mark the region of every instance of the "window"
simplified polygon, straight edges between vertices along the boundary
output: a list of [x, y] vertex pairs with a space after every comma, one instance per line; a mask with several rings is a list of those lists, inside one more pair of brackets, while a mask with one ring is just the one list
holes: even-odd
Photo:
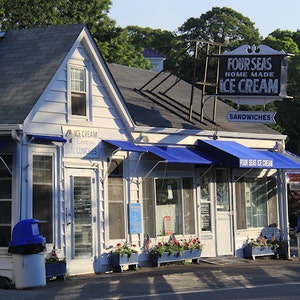
[[33, 217], [40, 221], [40, 230], [42, 235], [46, 237], [46, 241], [49, 243], [53, 242], [53, 231], [52, 216], [53, 206], [52, 202], [53, 194], [53, 185], [52, 162], [52, 156], [37, 155], [33, 155], [33, 200], [32, 198], [33, 206]]
[[276, 192], [274, 195], [275, 183], [274, 178], [244, 178], [243, 182], [236, 182], [236, 199], [237, 221], [237, 229], [258, 228], [267, 226], [272, 223], [277, 223]]
[[83, 68], [79, 68], [71, 67], [70, 71], [70, 75], [71, 97], [71, 114], [75, 116], [86, 116], [87, 114], [86, 92], [86, 82], [85, 69]]
[[109, 167], [108, 186], [108, 202], [109, 208], [108, 206], [109, 214], [109, 239], [124, 239], [125, 237], [124, 199], [123, 186], [123, 162], [120, 160], [112, 160]]
[[12, 203], [12, 176], [8, 168], [11, 170], [12, 166], [12, 155], [1, 155], [2, 160], [0, 162], [0, 247], [8, 247], [8, 244], [11, 238], [11, 222], [12, 217], [11, 213]]
[[193, 186], [193, 182], [192, 178], [187, 178], [149, 179], [150, 178], [143, 180], [143, 207], [144, 229], [147, 234], [152, 237], [161, 236], [168, 236], [172, 234], [195, 234], [195, 218], [194, 207]]

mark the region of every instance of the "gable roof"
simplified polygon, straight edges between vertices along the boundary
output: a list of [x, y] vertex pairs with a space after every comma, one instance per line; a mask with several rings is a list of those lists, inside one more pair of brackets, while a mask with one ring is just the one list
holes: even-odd
[[278, 132], [263, 124], [251, 123], [242, 123], [228, 122], [226, 116], [229, 111], [234, 111], [234, 109], [218, 99], [216, 103], [216, 114], [215, 121], [213, 121], [214, 103], [214, 97], [210, 97], [205, 101], [203, 122], [200, 122], [201, 92], [199, 88], [194, 88], [193, 107], [193, 113], [191, 121], [189, 117], [190, 111], [191, 86], [192, 85], [167, 72], [162, 72], [158, 73], [154, 71], [113, 64], [109, 64], [109, 68], [126, 103], [129, 111], [136, 124], [140, 126], [183, 129], [206, 130], [264, 134], [278, 134]]
[[60, 65], [73, 45], [76, 39], [85, 26], [82, 23], [75, 25], [65, 25], [41, 28], [9, 30], [0, 39], [0, 64], [1, 68], [0, 77], [0, 124], [22, 124], [25, 119], [52, 78]]
[[[53, 77], [86, 25], [80, 24], [75, 25], [64, 25], [41, 28], [10, 30], [0, 37], [0, 63], [1, 67], [0, 78], [0, 124], [22, 124]], [[201, 90], [196, 87], [193, 100], [193, 117], [189, 121], [189, 113], [191, 90], [190, 84], [167, 72], [158, 73], [153, 71], [112, 64], [108, 64], [111, 73], [123, 97], [132, 118], [138, 126], [144, 126], [164, 128], [207, 130], [216, 130], [234, 132], [272, 134], [279, 134], [270, 128], [261, 124], [249, 123], [229, 123], [226, 118], [227, 113], [233, 109], [221, 101], [217, 100], [216, 121], [213, 121], [214, 102], [212, 97], [206, 101], [204, 109], [204, 120], [200, 123], [200, 108]], [[150, 84], [144, 85], [152, 78], [156, 78]]]

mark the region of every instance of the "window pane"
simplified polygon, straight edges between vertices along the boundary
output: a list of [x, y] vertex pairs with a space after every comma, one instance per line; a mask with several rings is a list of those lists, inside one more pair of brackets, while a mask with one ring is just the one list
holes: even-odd
[[266, 190], [266, 181], [263, 185], [261, 181], [262, 180], [258, 180], [254, 182], [246, 182], [245, 185], [246, 207], [246, 216], [247, 228], [252, 227], [257, 228], [255, 227], [260, 227], [267, 226], [267, 213]]
[[0, 225], [7, 224], [5, 225], [10, 224], [11, 220], [11, 201], [0, 201]]
[[109, 239], [125, 239], [125, 231], [126, 225], [125, 227], [124, 206], [124, 198], [123, 175], [123, 162], [120, 160], [112, 160], [109, 167], [108, 188], [109, 215]]
[[[8, 171], [8, 167], [11, 171], [12, 165], [12, 155], [1, 155], [1, 157], [3, 161], [0, 161], [0, 178], [11, 178], [11, 175], [9, 169]], [[4, 164], [3, 162], [4, 160]]]
[[212, 230], [211, 225], [211, 209], [210, 188], [210, 182], [212, 181], [211, 176], [211, 174], [200, 174], [200, 185], [201, 205], [201, 230], [204, 231], [208, 232]]
[[85, 82], [84, 69], [72, 68], [71, 69], [70, 73], [71, 75], [71, 90], [74, 91], [85, 92]]
[[182, 206], [180, 194], [180, 184], [179, 179], [157, 179], [156, 182], [156, 227], [158, 236], [163, 236], [173, 234], [183, 234], [182, 217]]
[[228, 174], [227, 170], [216, 170], [216, 178], [217, 198], [217, 210], [224, 211], [229, 211], [230, 207], [229, 202], [230, 204], [229, 193]]
[[268, 212], [268, 224], [277, 224], [278, 222], [277, 203], [277, 192], [276, 179], [275, 177], [271, 177], [267, 179], [267, 184], [268, 190], [267, 194], [268, 208], [267, 206]]
[[40, 230], [42, 235], [46, 237], [46, 241], [50, 244], [53, 240], [52, 223], [52, 201], [53, 197], [52, 168], [52, 156], [34, 155], [33, 158], [33, 197], [32, 201], [33, 205], [33, 217], [40, 221]]
[[255, 228], [264, 227], [268, 225], [267, 209], [267, 201], [268, 197], [267, 188], [267, 183], [265, 178], [259, 179], [245, 178], [243, 182], [236, 183], [236, 198], [237, 220], [237, 229]]
[[34, 184], [33, 187], [33, 216], [40, 221], [40, 231], [43, 236], [45, 236], [48, 243], [52, 242], [52, 185], [42, 185]]
[[74, 184], [73, 188], [74, 200], [74, 207], [75, 239], [75, 257], [92, 257], [92, 222], [91, 189], [91, 177], [74, 177]]
[[109, 238], [112, 239], [123, 239], [125, 238], [124, 217], [124, 207], [123, 203], [109, 203], [109, 225], [110, 223], [109, 232]]
[[185, 234], [195, 234], [195, 219], [194, 208], [193, 187], [193, 179], [191, 178], [183, 178], [183, 193], [184, 213], [184, 228]]
[[2, 161], [0, 161], [0, 199], [6, 199], [0, 201], [0, 247], [8, 247], [8, 244], [11, 238], [11, 224], [12, 212], [11, 214], [12, 208], [12, 177], [8, 169], [8, 167], [11, 171], [12, 165], [12, 155], [1, 155]]
[[10, 179], [1, 179], [0, 177], [0, 199], [11, 199], [12, 195], [11, 196], [12, 188], [12, 180]]
[[1, 226], [0, 229], [1, 227], [0, 238], [0, 246], [3, 247], [8, 247], [9, 243], [9, 242], [11, 239], [11, 226]]
[[71, 96], [71, 111], [72, 115], [75, 115], [86, 116], [86, 95], [84, 94], [76, 93], [72, 93]]
[[35, 155], [33, 161], [33, 182], [36, 183], [50, 183], [51, 185], [52, 179], [52, 160], [51, 156], [41, 156]]
[[144, 230], [145, 234], [147, 234], [151, 237], [156, 237], [155, 224], [156, 223], [152, 221], [155, 220], [155, 196], [154, 183], [154, 179], [152, 178], [148, 178], [143, 181], [143, 206]]
[[245, 229], [247, 228], [246, 223], [246, 214], [245, 195], [245, 190], [244, 183], [242, 182], [238, 182], [235, 184], [236, 192], [236, 198], [237, 224], [237, 229]]

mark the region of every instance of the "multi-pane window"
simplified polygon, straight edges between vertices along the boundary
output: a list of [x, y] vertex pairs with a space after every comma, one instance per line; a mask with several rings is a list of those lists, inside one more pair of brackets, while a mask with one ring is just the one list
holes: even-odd
[[109, 239], [125, 239], [125, 227], [124, 210], [123, 173], [123, 162], [119, 160], [112, 160], [110, 164], [109, 170], [108, 183], [108, 202], [109, 208], [108, 206], [109, 212]]
[[12, 207], [12, 177], [11, 173], [12, 161], [12, 155], [1, 155], [0, 164], [0, 247], [7, 247], [11, 237], [11, 227], [12, 217], [11, 213]]
[[40, 230], [42, 235], [46, 237], [46, 242], [53, 242], [53, 226], [52, 222], [53, 208], [53, 169], [52, 156], [40, 155], [33, 155], [33, 200], [32, 198], [33, 206], [33, 217], [40, 221]]
[[257, 179], [249, 178], [244, 178], [243, 181], [236, 182], [236, 199], [237, 221], [237, 229], [258, 228], [267, 226], [271, 223], [276, 223], [277, 221], [276, 192], [275, 195], [272, 191], [276, 189], [274, 180], [271, 178], [261, 178]]
[[161, 236], [168, 236], [172, 234], [195, 234], [195, 219], [193, 189], [193, 182], [192, 178], [164, 178], [152, 179], [150, 178], [143, 181], [143, 206], [144, 228], [145, 233], [152, 237]]
[[71, 114], [73, 115], [82, 116], [86, 116], [87, 114], [86, 88], [86, 79], [85, 70], [86, 69], [82, 68], [71, 67], [70, 70], [70, 76], [71, 98]]

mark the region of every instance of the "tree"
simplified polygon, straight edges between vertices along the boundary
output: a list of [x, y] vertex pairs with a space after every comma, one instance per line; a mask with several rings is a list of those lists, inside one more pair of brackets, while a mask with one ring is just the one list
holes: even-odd
[[286, 148], [290, 151], [300, 155], [300, 126], [298, 121], [300, 112], [300, 92], [299, 88], [300, 84], [300, 55], [299, 46], [293, 38], [298, 36], [300, 34], [285, 30], [281, 30], [277, 29], [266, 37], [263, 43], [277, 50], [284, 50], [285, 52], [294, 54], [294, 56], [289, 57], [288, 76], [287, 94], [294, 97], [274, 102], [273, 106], [273, 110], [277, 111], [276, 119], [281, 132], [288, 136], [286, 144]]
[[211, 10], [201, 15], [200, 18], [189, 18], [183, 25], [179, 27], [178, 31], [187, 42], [197, 39], [204, 40], [212, 42], [225, 44], [230, 48], [235, 48], [243, 44], [258, 44], [261, 40], [258, 29], [254, 28], [254, 23], [250, 21], [250, 19], [230, 8], [224, 7], [223, 8], [215, 7]]
[[87, 25], [98, 46], [104, 57], [107, 61], [139, 67], [147, 67], [147, 60], [144, 59], [141, 53], [137, 52], [129, 42], [123, 29], [115, 27], [115, 21], [108, 18], [108, 14], [111, 4], [111, 0], [51, 0], [47, 1], [41, 0], [0, 0], [0, 10], [1, 14], [0, 21], [0, 30], [19, 29], [64, 24], [72, 24], [83, 23]]
[[[210, 44], [210, 54], [214, 54], [218, 53], [220, 43], [222, 46], [222, 51], [232, 49], [243, 44], [259, 44], [261, 40], [258, 30], [254, 26], [250, 19], [237, 12], [230, 8], [222, 7], [224, 8], [216, 7], [209, 11], [201, 15], [200, 18], [189, 18], [183, 25], [178, 28], [178, 33], [184, 42], [186, 47], [190, 47], [190, 58], [184, 60], [186, 76], [185, 79], [190, 81], [193, 77], [193, 65], [194, 63], [193, 56], [196, 50], [198, 51], [197, 73], [196, 82], [204, 80], [204, 72], [207, 44], [206, 42], [215, 43], [219, 45]], [[217, 59], [210, 58], [207, 79], [208, 82], [215, 83], [216, 79]], [[210, 92], [214, 92], [214, 89]]]
[[153, 29], [148, 27], [144, 28], [136, 26], [127, 26], [126, 29], [128, 33], [129, 38], [129, 42], [136, 48], [136, 50], [141, 52], [146, 49], [154, 50], [166, 57], [164, 64], [164, 69], [176, 74], [180, 74], [178, 62], [178, 57], [180, 53], [184, 52], [185, 46], [179, 38], [173, 33], [169, 31], [158, 29]]

